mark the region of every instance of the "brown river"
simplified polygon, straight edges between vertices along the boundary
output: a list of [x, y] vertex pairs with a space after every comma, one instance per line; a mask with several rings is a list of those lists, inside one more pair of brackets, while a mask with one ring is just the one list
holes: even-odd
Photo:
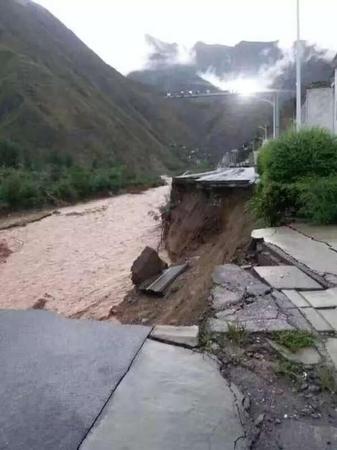
[[126, 194], [111, 198], [59, 209], [58, 213], [26, 226], [0, 231], [0, 244], [11, 252], [0, 264], [0, 308], [25, 309], [33, 307], [55, 311], [68, 317], [83, 317], [99, 319], [108, 318], [113, 307], [122, 301], [127, 291], [131, 289], [130, 270], [132, 263], [146, 245], [156, 248], [160, 241], [160, 226], [156, 216], [169, 191], [168, 185], [136, 194]]

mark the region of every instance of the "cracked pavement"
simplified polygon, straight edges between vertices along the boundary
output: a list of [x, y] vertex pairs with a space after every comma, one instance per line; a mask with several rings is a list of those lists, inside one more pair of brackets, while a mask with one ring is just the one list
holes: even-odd
[[148, 338], [151, 328], [147, 327], [122, 325], [86, 320], [69, 320], [51, 312], [31, 310], [25, 311], [2, 310], [0, 314], [0, 355], [2, 363], [0, 370], [0, 448], [11, 450], [78, 450], [174, 450], [234, 450], [246, 449], [245, 433], [240, 410], [241, 404], [241, 394], [222, 377], [217, 362], [204, 354], [174, 345], [165, 344]]

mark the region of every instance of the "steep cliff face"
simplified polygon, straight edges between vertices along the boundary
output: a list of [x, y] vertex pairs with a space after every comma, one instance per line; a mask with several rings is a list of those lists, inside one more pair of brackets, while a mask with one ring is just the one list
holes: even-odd
[[247, 204], [252, 194], [252, 188], [200, 188], [193, 184], [181, 184], [173, 183], [169, 211], [164, 217], [165, 229], [164, 235], [166, 247], [172, 259], [176, 259], [203, 245], [214, 238], [227, 242], [223, 249], [223, 257], [228, 260], [233, 257], [237, 250], [246, 244], [253, 226], [253, 221], [249, 213]]

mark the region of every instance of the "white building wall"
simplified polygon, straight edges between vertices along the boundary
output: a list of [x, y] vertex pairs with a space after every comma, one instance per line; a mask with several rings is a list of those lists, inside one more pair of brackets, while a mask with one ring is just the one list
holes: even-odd
[[334, 106], [333, 117], [334, 129], [334, 131], [337, 135], [337, 93], [336, 95], [337, 89], [337, 69], [335, 69], [335, 81], [333, 87]]
[[302, 111], [304, 124], [309, 127], [314, 126], [325, 128], [332, 132], [336, 129], [335, 110], [336, 109], [334, 88], [330, 87], [321, 87], [317, 88], [311, 88], [306, 90], [306, 99], [304, 103]]

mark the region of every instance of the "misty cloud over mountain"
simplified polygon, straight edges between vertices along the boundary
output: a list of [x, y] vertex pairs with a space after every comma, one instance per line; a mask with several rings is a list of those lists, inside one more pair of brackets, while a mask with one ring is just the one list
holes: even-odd
[[[254, 42], [242, 41], [234, 46], [230, 46], [198, 42], [191, 48], [185, 48], [176, 43], [167, 43], [148, 35], [146, 39], [149, 49], [148, 57], [143, 70], [129, 73], [130, 78], [152, 85], [163, 91], [173, 91], [218, 88], [223, 90], [230, 89], [234, 80], [257, 79], [261, 88], [276, 87], [287, 89], [293, 89], [295, 66], [295, 46], [288, 48], [280, 48], [278, 41], [266, 42]], [[334, 52], [303, 42], [303, 83], [308, 84], [318, 81], [327, 81], [331, 75]]]

